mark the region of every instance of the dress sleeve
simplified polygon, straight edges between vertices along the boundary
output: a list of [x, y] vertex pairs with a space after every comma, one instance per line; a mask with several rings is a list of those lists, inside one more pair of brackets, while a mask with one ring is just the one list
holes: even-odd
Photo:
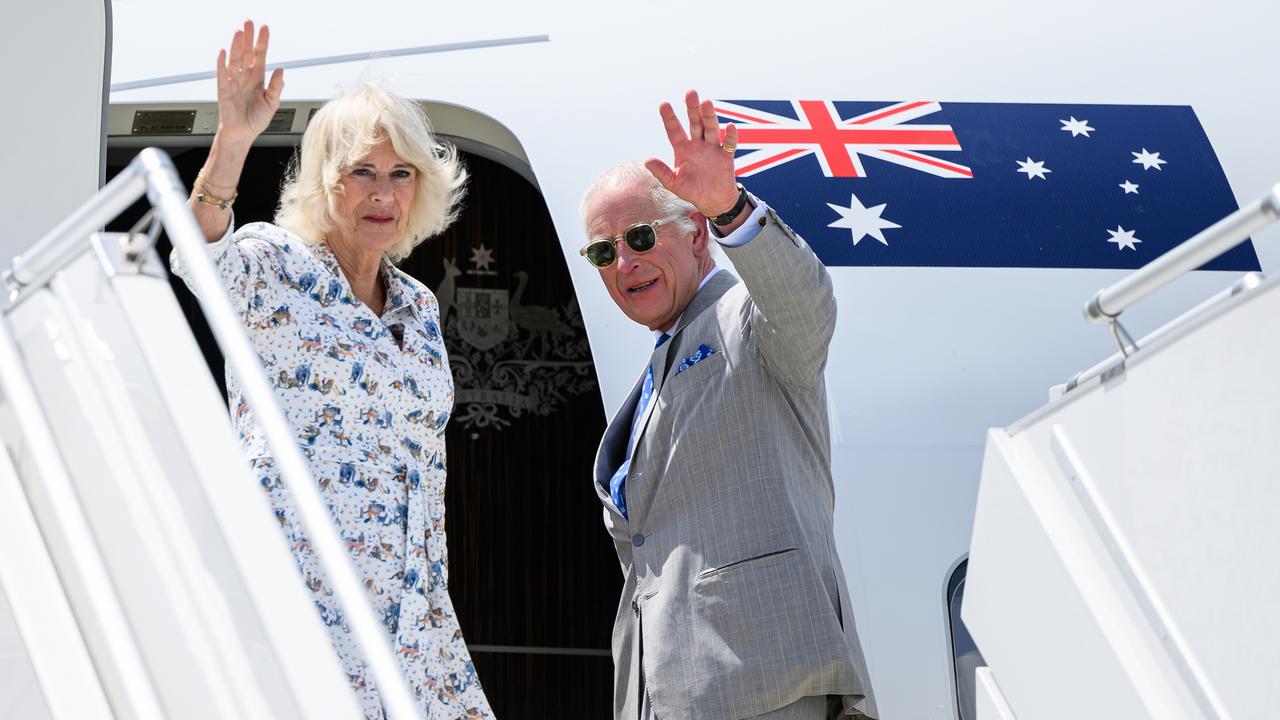
[[[246, 318], [254, 304], [254, 296], [259, 288], [271, 281], [276, 274], [278, 248], [253, 231], [254, 224], [233, 233], [234, 216], [225, 234], [218, 241], [206, 244], [205, 249], [210, 255], [237, 312], [242, 318]], [[174, 274], [182, 279], [192, 293], [199, 297], [199, 293], [191, 280], [188, 269], [175, 248], [170, 255], [170, 265]]]

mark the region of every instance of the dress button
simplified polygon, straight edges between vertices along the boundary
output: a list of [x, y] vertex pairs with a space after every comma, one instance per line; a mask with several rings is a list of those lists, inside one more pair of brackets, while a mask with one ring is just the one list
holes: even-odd
[[643, 545], [645, 541], [645, 536], [642, 534], [635, 534], [632, 539], [633, 544], [635, 547], [639, 547]]

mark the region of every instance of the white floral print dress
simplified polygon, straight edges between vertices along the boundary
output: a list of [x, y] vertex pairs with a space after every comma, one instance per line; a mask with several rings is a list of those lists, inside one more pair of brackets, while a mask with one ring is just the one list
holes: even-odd
[[[437, 300], [427, 288], [384, 260], [381, 270], [387, 297], [381, 318], [356, 298], [327, 245], [310, 246], [291, 233], [268, 223], [253, 223], [208, 246], [269, 375], [374, 606], [389, 634], [426, 718], [492, 718], [492, 713], [479, 683], [450, 600], [445, 529], [445, 427], [455, 401], [453, 383], [439, 326]], [[264, 436], [246, 403], [239, 381], [228, 371], [228, 396], [241, 446], [268, 496], [367, 718], [383, 718], [382, 705], [339, 606], [278, 473]], [[180, 277], [185, 274], [175, 255], [172, 268]]]

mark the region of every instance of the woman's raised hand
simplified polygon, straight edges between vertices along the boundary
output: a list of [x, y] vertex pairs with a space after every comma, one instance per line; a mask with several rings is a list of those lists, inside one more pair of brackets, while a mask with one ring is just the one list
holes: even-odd
[[227, 140], [248, 145], [267, 128], [280, 103], [280, 98], [283, 87], [283, 70], [278, 68], [272, 73], [269, 83], [265, 83], [266, 54], [269, 42], [269, 28], [264, 24], [260, 29], [255, 43], [253, 21], [246, 21], [243, 28], [235, 33], [229, 50], [220, 50], [217, 61], [217, 86], [219, 121], [218, 133]]
[[279, 105], [284, 84], [282, 69], [275, 69], [268, 83], [264, 83], [269, 31], [266, 25], [262, 26], [255, 42], [253, 22], [246, 21], [242, 30], [236, 31], [229, 51], [220, 50], [217, 61], [217, 84], [219, 125], [211, 145], [209, 155], [192, 189], [189, 204], [209, 243], [219, 240], [228, 229], [231, 220], [230, 201], [234, 200], [242, 171], [249, 152], [255, 140], [268, 126]]

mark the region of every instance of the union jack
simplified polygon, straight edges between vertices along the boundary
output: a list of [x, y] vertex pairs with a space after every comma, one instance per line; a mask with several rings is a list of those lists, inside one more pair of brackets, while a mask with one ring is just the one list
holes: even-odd
[[951, 125], [903, 124], [941, 110], [939, 102], [904, 102], [888, 106], [848, 119], [842, 119], [831, 100], [791, 100], [796, 118], [778, 115], [745, 106], [719, 101], [714, 103], [717, 114], [738, 126], [738, 148], [752, 151], [735, 157], [737, 177], [747, 177], [812, 153], [816, 156], [826, 177], [866, 177], [861, 157], [871, 157], [944, 178], [973, 178], [973, 171], [967, 166], [945, 161], [917, 151], [959, 151], [961, 147]]

